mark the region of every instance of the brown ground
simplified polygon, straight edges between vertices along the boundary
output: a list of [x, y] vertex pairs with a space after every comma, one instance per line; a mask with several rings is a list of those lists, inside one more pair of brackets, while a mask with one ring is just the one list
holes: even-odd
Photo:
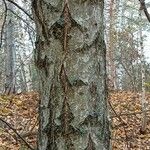
[[[112, 92], [109, 97], [109, 101], [111, 105], [110, 108], [110, 118], [112, 121], [111, 127], [112, 129], [112, 139], [111, 141], [113, 150], [150, 150], [150, 95], [148, 92], [146, 97], [147, 101], [147, 128], [144, 134], [141, 131], [141, 120], [142, 116], [141, 112], [142, 108], [141, 109], [140, 95], [139, 93], [120, 91], [116, 92]], [[34, 148], [36, 144], [37, 120], [37, 116], [38, 94], [34, 92], [29, 93], [16, 95], [7, 96], [3, 95], [0, 96], [0, 117], [6, 121]], [[15, 133], [14, 131], [10, 130], [10, 128], [0, 121], [0, 150], [18, 150], [21, 146], [22, 150], [26, 150], [23, 143], [20, 139]]]

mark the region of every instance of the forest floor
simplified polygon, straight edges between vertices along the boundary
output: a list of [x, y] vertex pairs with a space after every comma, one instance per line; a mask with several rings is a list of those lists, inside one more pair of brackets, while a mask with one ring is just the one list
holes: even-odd
[[[146, 93], [147, 107], [147, 127], [145, 133], [141, 133], [142, 112], [141, 114], [142, 109], [140, 99], [140, 93], [121, 91], [111, 92], [109, 95], [109, 100], [110, 118], [112, 122], [111, 126], [112, 130], [111, 140], [112, 150], [150, 150], [150, 93]], [[8, 96], [2, 95], [0, 97], [0, 118], [4, 120], [0, 120], [0, 150], [27, 150], [26, 145], [21, 138], [22, 138], [28, 142], [30, 146], [35, 147], [36, 143], [36, 139], [38, 124], [37, 119], [38, 115], [37, 114], [38, 110], [37, 105], [38, 107], [38, 94], [34, 92], [28, 93]], [[19, 135], [15, 134], [19, 132]]]

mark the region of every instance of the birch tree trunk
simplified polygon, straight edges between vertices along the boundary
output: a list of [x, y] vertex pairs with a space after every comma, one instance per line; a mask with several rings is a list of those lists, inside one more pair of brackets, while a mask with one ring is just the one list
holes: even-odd
[[[5, 38], [6, 36], [6, 44], [5, 42], [6, 48], [6, 59], [5, 63], [6, 69], [5, 75], [6, 73], [5, 88], [5, 94], [7, 94], [14, 93], [15, 91], [15, 85], [16, 81], [15, 80], [15, 63], [16, 55], [14, 43], [14, 25], [13, 20], [11, 15], [13, 14], [9, 13], [8, 12], [6, 27]], [[14, 9], [13, 4], [9, 3], [8, 6], [9, 9], [12, 10]]]
[[22, 59], [20, 53], [19, 55], [18, 58], [19, 56], [20, 66], [19, 78], [20, 80], [20, 88], [21, 92], [27, 92], [28, 90], [26, 76], [25, 65]]
[[109, 24], [109, 30], [108, 37], [109, 35], [109, 40], [108, 45], [109, 43], [108, 50], [108, 64], [110, 65], [108, 65], [110, 73], [109, 72], [110, 76], [110, 81], [113, 89], [116, 90], [117, 88], [117, 80], [116, 69], [114, 55], [115, 54], [114, 47], [115, 49], [114, 42], [114, 38], [113, 40], [114, 36], [113, 38], [114, 34], [113, 36], [114, 32], [113, 31], [114, 27], [113, 29], [114, 19], [114, 0], [110, 0], [109, 16], [110, 21]]
[[[141, 70], [142, 86], [141, 96], [142, 112], [142, 120], [141, 131], [140, 129], [141, 133], [145, 134], [144, 133], [146, 132], [147, 120], [146, 112], [147, 108], [146, 106], [147, 106], [146, 98], [145, 83], [145, 75], [144, 60], [144, 53], [143, 38], [142, 27], [140, 27], [140, 32], [139, 30], [140, 34], [140, 50], [141, 54], [140, 58], [141, 62]], [[141, 9], [139, 12], [139, 16], [142, 21], [141, 11]]]
[[40, 93], [39, 116], [40, 119], [39, 124], [39, 129], [38, 150], [109, 150], [109, 138], [110, 140], [109, 123], [107, 117], [107, 107], [106, 72], [106, 51], [103, 32], [104, 32], [103, 19], [103, 8], [104, 4], [103, 0], [56, 0], [33, 0], [32, 3], [33, 13], [36, 25], [37, 35], [36, 47], [34, 57], [35, 55], [35, 62], [39, 78]]

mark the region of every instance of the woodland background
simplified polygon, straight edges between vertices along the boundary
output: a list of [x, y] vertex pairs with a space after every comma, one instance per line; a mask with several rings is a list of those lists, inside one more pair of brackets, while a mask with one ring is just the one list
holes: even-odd
[[[110, 112], [111, 127], [112, 131], [111, 139], [112, 149], [117, 150], [124, 150], [128, 149], [139, 150], [150, 150], [150, 64], [147, 57], [150, 52], [149, 45], [149, 39], [150, 23], [143, 10], [142, 6], [138, 0], [108, 0], [105, 4], [105, 18], [104, 22], [105, 28], [105, 39], [107, 51], [107, 80], [109, 97], [108, 98], [108, 104]], [[38, 125], [37, 121], [38, 115], [38, 98], [37, 85], [38, 81], [34, 63], [33, 53], [35, 38], [35, 26], [33, 21], [29, 14], [31, 14], [30, 1], [26, 0], [10, 1], [12, 0], [0, 0], [0, 29], [1, 33], [0, 44], [0, 119], [0, 150], [6, 149], [15, 150], [20, 149], [24, 150], [36, 146], [36, 140]], [[144, 5], [148, 8], [150, 8], [150, 1], [146, 0]]]

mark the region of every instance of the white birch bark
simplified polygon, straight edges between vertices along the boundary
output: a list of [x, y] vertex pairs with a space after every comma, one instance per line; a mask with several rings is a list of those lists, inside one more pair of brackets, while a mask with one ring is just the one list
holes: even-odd
[[[142, 85], [141, 99], [142, 109], [142, 123], [141, 132], [144, 133], [145, 133], [146, 129], [147, 120], [146, 113], [146, 106], [147, 104], [145, 96], [145, 75], [144, 60], [144, 50], [143, 41], [142, 28], [140, 28], [140, 50], [141, 54], [140, 58], [141, 62], [141, 71]], [[139, 12], [139, 14], [139, 15], [142, 21], [141, 12]]]
[[[15, 60], [16, 56], [14, 42], [15, 37], [14, 36], [14, 26], [13, 17], [11, 16], [12, 14], [8, 11], [7, 21], [5, 30], [6, 30], [5, 34], [6, 38], [6, 59], [5, 63], [6, 69], [5, 75], [6, 73], [5, 88], [5, 93], [7, 94], [14, 93], [15, 91]], [[8, 2], [8, 7], [11, 11], [12, 10], [14, 9], [13, 4], [9, 3]]]
[[109, 141], [110, 135], [109, 128], [109, 124], [107, 116], [107, 99], [106, 76], [106, 51], [104, 39], [103, 10], [104, 0], [64, 0], [66, 1], [60, 0], [33, 0], [32, 3], [34, 19], [36, 24], [37, 36], [35, 55], [35, 61], [37, 68], [39, 78], [40, 94], [40, 99], [39, 116], [40, 120], [39, 125], [39, 132], [38, 149], [41, 150], [109, 150]]

